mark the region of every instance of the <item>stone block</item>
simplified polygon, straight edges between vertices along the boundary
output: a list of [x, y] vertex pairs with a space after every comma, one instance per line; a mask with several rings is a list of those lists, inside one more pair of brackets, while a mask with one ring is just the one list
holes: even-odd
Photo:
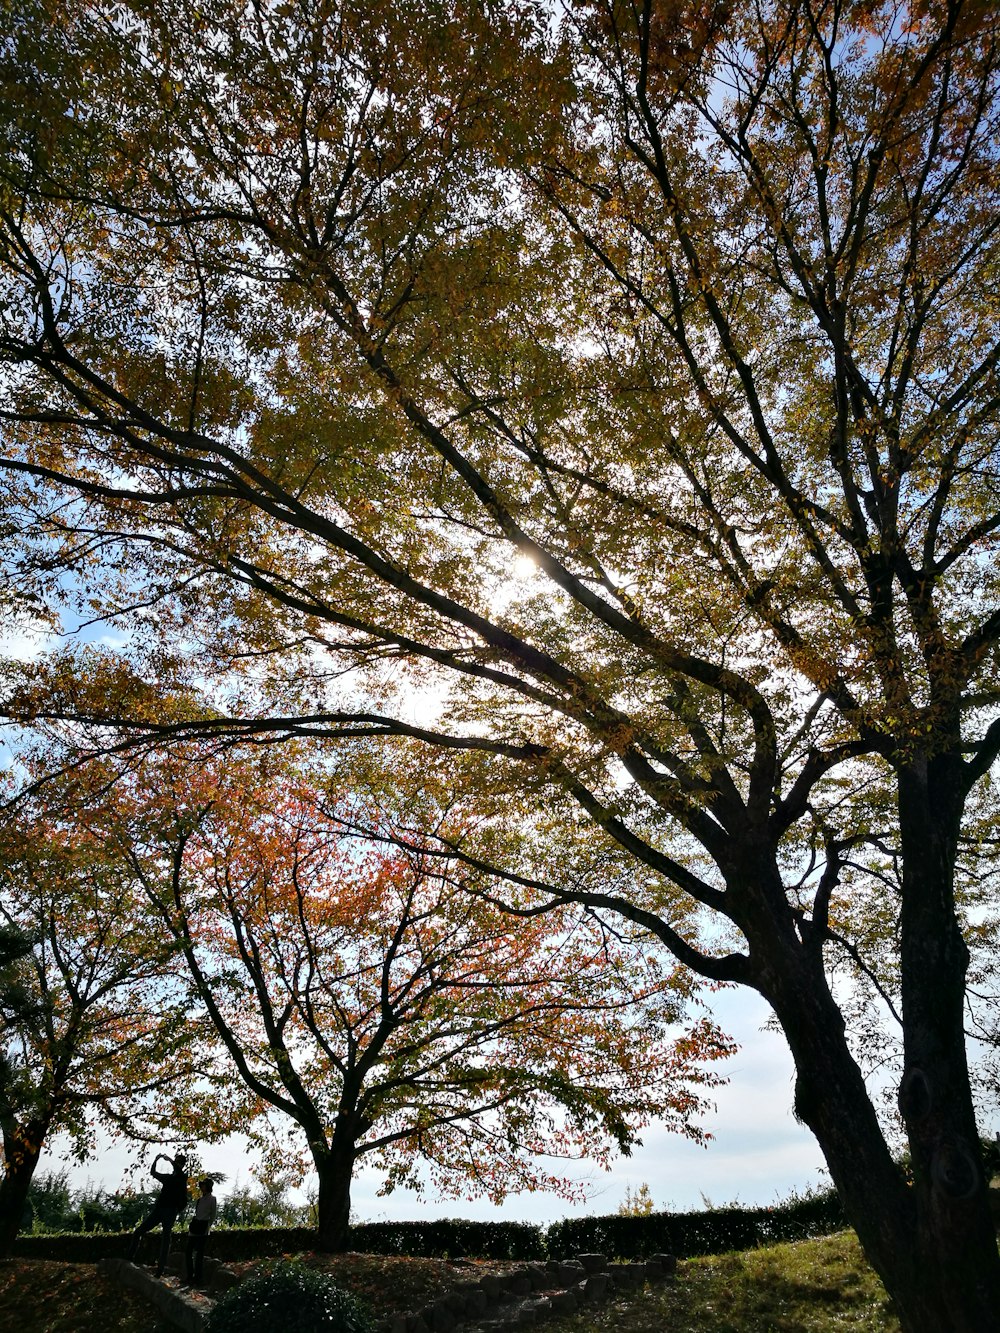
[[618, 1264], [611, 1267], [608, 1271], [613, 1275], [617, 1289], [623, 1291], [636, 1291], [642, 1286], [645, 1280], [645, 1264]]
[[464, 1317], [467, 1311], [467, 1294], [469, 1289], [467, 1285], [460, 1285], [445, 1293], [440, 1299], [445, 1302], [454, 1314], [459, 1317]]
[[484, 1275], [480, 1280], [479, 1284], [482, 1290], [486, 1293], [488, 1300], [492, 1303], [496, 1303], [501, 1298], [502, 1288], [500, 1278], [495, 1275]]
[[542, 1322], [550, 1317], [553, 1312], [553, 1308], [550, 1298], [544, 1296], [535, 1298], [525, 1303], [525, 1306], [531, 1307], [535, 1312], [536, 1322]]
[[484, 1313], [490, 1304], [488, 1296], [481, 1287], [473, 1287], [465, 1293], [465, 1315], [469, 1318], [475, 1318]]
[[651, 1256], [652, 1261], [657, 1262], [661, 1265], [664, 1277], [672, 1277], [676, 1275], [677, 1261], [676, 1255], [661, 1253]]
[[232, 1270], [220, 1264], [215, 1269], [208, 1279], [207, 1286], [209, 1291], [213, 1293], [221, 1293], [238, 1284], [240, 1276]]
[[579, 1300], [574, 1290], [555, 1291], [549, 1298], [553, 1312], [557, 1314], [572, 1314], [579, 1308]]
[[565, 1286], [571, 1286], [580, 1281], [585, 1274], [582, 1264], [572, 1261], [568, 1261], [558, 1264], [558, 1279]]
[[454, 1333], [459, 1321], [454, 1311], [446, 1298], [442, 1298], [428, 1305], [421, 1313], [434, 1333]]
[[605, 1300], [608, 1294], [608, 1285], [607, 1274], [595, 1272], [587, 1277], [583, 1284], [587, 1301], [591, 1303], [599, 1303]]
[[175, 1329], [179, 1329], [184, 1333], [202, 1333], [207, 1316], [203, 1310], [184, 1299], [175, 1296], [174, 1300], [169, 1306], [165, 1305], [161, 1307], [161, 1311]]
[[597, 1253], [579, 1254], [578, 1260], [588, 1274], [604, 1272], [608, 1266], [608, 1261], [605, 1255]]
[[504, 1291], [516, 1297], [525, 1297], [533, 1290], [533, 1283], [531, 1275], [523, 1270], [515, 1270], [501, 1277], [501, 1284]]

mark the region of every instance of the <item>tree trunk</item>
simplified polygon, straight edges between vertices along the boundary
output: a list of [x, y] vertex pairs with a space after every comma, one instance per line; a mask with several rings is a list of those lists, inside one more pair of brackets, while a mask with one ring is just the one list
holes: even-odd
[[318, 1181], [317, 1210], [318, 1214], [318, 1249], [325, 1252], [341, 1252], [347, 1248], [350, 1221], [351, 1189], [355, 1157], [354, 1142], [338, 1144], [336, 1133], [330, 1148], [321, 1153], [314, 1152]]
[[4, 1134], [4, 1148], [5, 1168], [3, 1178], [0, 1182], [0, 1259], [9, 1257], [18, 1234], [22, 1227], [30, 1186], [39, 1159], [45, 1131], [34, 1126], [18, 1127]]
[[965, 792], [963, 766], [956, 750], [911, 762], [900, 770], [898, 792], [903, 871], [901, 930], [901, 991], [904, 1025], [904, 1072], [898, 1099], [910, 1146], [918, 1229], [916, 1248], [929, 1281], [932, 1273], [944, 1302], [945, 1327], [961, 1333], [1000, 1328], [1000, 1265], [969, 1082], [964, 1025], [964, 1002], [968, 951], [954, 911], [954, 873]]
[[[830, 992], [818, 950], [795, 946], [772, 930], [765, 946], [760, 989], [774, 1008], [790, 1046], [796, 1069], [795, 1111], [816, 1136], [849, 1219], [893, 1301], [904, 1333], [1000, 1333], [1000, 1260], [981, 1167], [967, 1073], [963, 1085], [955, 1076], [965, 1065], [960, 1003], [947, 1024], [939, 1017], [934, 1027], [939, 1041], [950, 1031], [953, 1047], [923, 1041], [921, 1074], [933, 1090], [948, 1084], [948, 1095], [931, 1094], [932, 1106], [918, 1117], [921, 1127], [934, 1120], [929, 1137], [945, 1155], [944, 1163], [914, 1172], [920, 1177], [911, 1187], [891, 1157], [862, 1074], [849, 1050], [842, 1013]], [[904, 1001], [915, 988], [928, 1004], [940, 984], [952, 992], [960, 981], [928, 972], [904, 988]], [[901, 1092], [916, 1104], [924, 1094], [924, 1082], [908, 1073]], [[914, 1021], [912, 997], [904, 1016], [909, 1066]], [[963, 1151], [957, 1161], [946, 1154], [959, 1145]], [[797, 952], [798, 964], [789, 965], [789, 956]]]

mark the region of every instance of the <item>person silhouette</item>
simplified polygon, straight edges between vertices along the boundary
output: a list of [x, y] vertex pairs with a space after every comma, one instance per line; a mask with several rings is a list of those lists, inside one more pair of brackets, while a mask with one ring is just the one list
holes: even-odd
[[[172, 1231], [178, 1217], [186, 1206], [188, 1195], [188, 1178], [185, 1172], [186, 1157], [181, 1152], [172, 1158], [163, 1153], [158, 1153], [151, 1166], [151, 1173], [161, 1184], [160, 1192], [149, 1213], [134, 1230], [126, 1257], [134, 1262], [142, 1236], [159, 1226], [162, 1231], [158, 1260], [155, 1271], [157, 1278], [162, 1276], [168, 1257]], [[173, 1169], [169, 1172], [158, 1170], [156, 1164], [161, 1160], [168, 1161]]]
[[208, 1233], [217, 1213], [217, 1200], [213, 1193], [213, 1181], [207, 1177], [199, 1181], [201, 1193], [195, 1204], [194, 1215], [189, 1225], [189, 1234], [185, 1255], [187, 1284], [200, 1286], [203, 1281], [203, 1264], [205, 1247]]

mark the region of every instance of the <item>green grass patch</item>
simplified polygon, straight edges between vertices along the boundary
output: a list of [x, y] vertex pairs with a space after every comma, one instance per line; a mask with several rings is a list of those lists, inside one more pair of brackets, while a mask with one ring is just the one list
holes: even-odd
[[664, 1333], [777, 1333], [899, 1333], [899, 1325], [882, 1284], [865, 1261], [852, 1231], [825, 1238], [782, 1244], [760, 1249], [681, 1261], [675, 1282], [666, 1287], [652, 1288], [626, 1300], [614, 1299], [606, 1306], [545, 1324], [547, 1333]]

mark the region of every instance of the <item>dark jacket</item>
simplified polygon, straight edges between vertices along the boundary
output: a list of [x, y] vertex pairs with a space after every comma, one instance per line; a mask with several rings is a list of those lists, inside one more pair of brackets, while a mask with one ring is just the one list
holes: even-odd
[[162, 1172], [154, 1167], [151, 1172], [155, 1178], [161, 1182], [161, 1190], [157, 1202], [161, 1205], [179, 1213], [185, 1208], [188, 1200], [188, 1178], [185, 1172], [175, 1167], [170, 1173]]

